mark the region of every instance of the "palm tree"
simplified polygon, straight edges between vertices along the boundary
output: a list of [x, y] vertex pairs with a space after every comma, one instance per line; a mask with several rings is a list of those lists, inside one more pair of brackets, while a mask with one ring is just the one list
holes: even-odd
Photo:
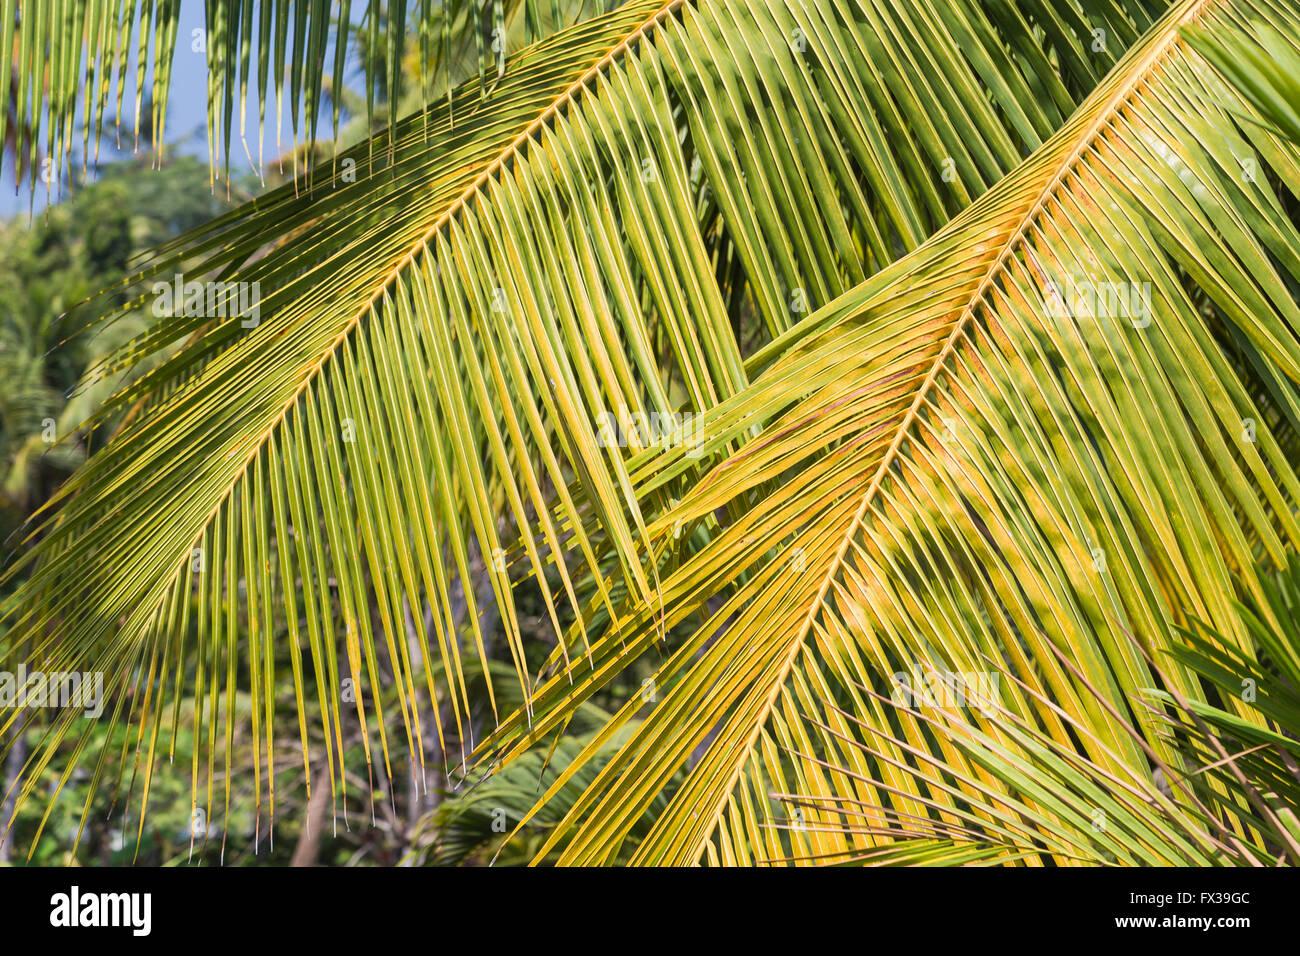
[[[1297, 103], [1264, 67], [1298, 62], [1300, 17], [1275, 0], [1072, 3], [897, 0], [634, 0], [541, 41], [316, 171], [159, 250], [117, 289], [134, 309], [175, 282], [248, 283], [258, 311], [217, 315], [193, 296], [103, 366], [103, 375], [162, 359], [97, 412], [127, 423], [51, 500], [8, 575], [26, 575], [3, 619], [47, 670], [100, 670], [109, 677], [112, 720], [139, 724], [140, 754], [95, 755], [94, 781], [133, 779], [143, 807], [165, 717], [187, 693], [209, 757], [190, 768], [196, 807], [217, 808], [213, 769], [237, 689], [250, 693], [258, 786], [272, 815], [276, 650], [288, 646], [305, 768], [323, 757], [335, 782], [345, 709], [379, 742], [371, 759], [391, 777], [391, 750], [455, 741], [466, 776], [498, 773], [564, 733], [579, 707], [640, 661], [654, 676], [573, 753], [531, 811], [551, 818], [537, 857], [568, 863], [1297, 863], [1293, 738], [1276, 731], [1294, 687], [1300, 384], [1300, 146], [1286, 134]], [[491, 672], [469, 563], [481, 553], [522, 707], [496, 708], [488, 738], [475, 739], [464, 671]], [[555, 632], [542, 661], [521, 627], [514, 594], [530, 580]], [[27, 767], [28, 782], [82, 725], [62, 711]], [[464, 633], [450, 614], [455, 590], [470, 606]], [[410, 608], [429, 609], [428, 632], [407, 626]], [[1250, 743], [1251, 755], [1218, 752], [1226, 738]], [[89, 329], [116, 313], [91, 307]], [[1242, 67], [1230, 83], [1211, 62]], [[30, 718], [7, 710], [0, 731]]]

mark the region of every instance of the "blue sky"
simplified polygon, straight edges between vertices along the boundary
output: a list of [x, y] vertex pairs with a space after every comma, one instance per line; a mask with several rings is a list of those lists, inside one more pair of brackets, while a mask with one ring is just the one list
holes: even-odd
[[[208, 152], [206, 133], [206, 75], [205, 54], [192, 51], [193, 31], [203, 27], [203, 0], [183, 0], [171, 81], [164, 139], [168, 147], [167, 155], [192, 154], [206, 159]], [[133, 56], [123, 99], [124, 120], [121, 153], [115, 149], [115, 132], [107, 116], [99, 154], [101, 164], [129, 158], [132, 152], [132, 139], [129, 134], [133, 122], [136, 88]], [[32, 196], [26, 183], [20, 184], [16, 194], [12, 157], [6, 157], [0, 179], [0, 218], [26, 213]], [[248, 100], [245, 105], [249, 138], [248, 145], [254, 161], [258, 157], [257, 129], [258, 110], [255, 85], [256, 59], [254, 55]], [[235, 119], [230, 166], [232, 178], [252, 169], [238, 140], [238, 118]], [[277, 155], [274, 101], [268, 90], [267, 124], [264, 157], [268, 162]], [[285, 114], [279, 132], [280, 142], [287, 146], [293, 139], [286, 101]], [[46, 187], [40, 184], [35, 196], [34, 209], [39, 212], [46, 204]], [[328, 135], [328, 119], [324, 110], [320, 119], [322, 135]], [[78, 128], [74, 160], [80, 166], [80, 132]], [[151, 78], [146, 78], [146, 88], [152, 84]]]

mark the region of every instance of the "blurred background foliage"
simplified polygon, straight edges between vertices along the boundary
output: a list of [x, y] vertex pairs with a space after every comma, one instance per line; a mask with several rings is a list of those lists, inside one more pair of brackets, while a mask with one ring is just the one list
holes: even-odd
[[[639, 693], [652, 703], [648, 661], [584, 706], [549, 752], [542, 750], [486, 781], [456, 780], [452, 768], [492, 724], [484, 681], [469, 681], [478, 726], [448, 730], [442, 747], [430, 731], [422, 771], [408, 763], [405, 742], [388, 741], [392, 765], [386, 767], [376, 727], [370, 727], [370, 766], [360, 726], [344, 727], [343, 778], [331, 788], [331, 766], [303, 768], [296, 712], [279, 708], [271, 733], [276, 753], [275, 807], [258, 806], [255, 776], [210, 769], [214, 795], [201, 819], [192, 817], [189, 772], [196, 753], [193, 696], [158, 718], [159, 747], [178, 772], [152, 774], [143, 827], [140, 800], [146, 768], [137, 764], [134, 778], [95, 781], [93, 760], [85, 760], [63, 778], [78, 747], [88, 754], [128, 752], [137, 745], [138, 729], [89, 719], [86, 740], [67, 739], [15, 821], [13, 833], [0, 847], [0, 865], [46, 865], [184, 865], [197, 862], [228, 865], [475, 865], [491, 863], [534, 801], [589, 743], [610, 711]], [[57, 204], [34, 216], [24, 212], [0, 221], [0, 559], [5, 561], [23, 543], [24, 527], [67, 476], [108, 438], [117, 422], [99, 422], [96, 432], [73, 431], [123, 379], [97, 381], [90, 372], [98, 362], [155, 320], [147, 309], [65, 342], [62, 330], [81, 301], [121, 280], [133, 258], [290, 179], [305, 145], [292, 147], [261, 170], [212, 187], [206, 159], [168, 152], [164, 162], [148, 141], [127, 160], [80, 168]], [[378, 101], [368, 110], [364, 93], [338, 90], [341, 121], [337, 139], [313, 145], [315, 163], [364, 140], [387, 124], [392, 109], [405, 116], [423, 105], [415, 84], [401, 84], [396, 108], [388, 99], [392, 84], [377, 76]], [[599, 756], [570, 781], [561, 795], [509, 842], [496, 865], [526, 864], [603, 763]], [[536, 583], [529, 579], [519, 596], [523, 627], [540, 667], [554, 640]], [[8, 819], [13, 799], [8, 789], [45, 731], [39, 723], [30, 728], [0, 766], [0, 819]], [[480, 622], [489, 651], [502, 662], [496, 704], [503, 713], [523, 703], [500, 692], [516, 684], [499, 623], [489, 609]], [[237, 767], [255, 765], [246, 675], [234, 704], [238, 716], [231, 750]], [[477, 71], [480, 52], [462, 23], [452, 59], [437, 66], [454, 86]], [[369, 55], [365, 30], [355, 29], [350, 41], [356, 87], [366, 89], [371, 71], [384, 72], [384, 57]], [[510, 50], [550, 30], [553, 24], [512, 16], [507, 23]], [[287, 636], [277, 634], [280, 699], [294, 696]], [[594, 3], [568, 0], [556, 4], [560, 26], [592, 15]], [[308, 698], [301, 718], [313, 729], [313, 754], [325, 752], [319, 709]], [[478, 607], [495, 607], [482, 556], [474, 553], [470, 569], [480, 578]], [[50, 815], [38, 845], [31, 845], [48, 807]], [[418, 51], [410, 49], [403, 66], [414, 73]], [[468, 636], [463, 598], [458, 623]], [[417, 621], [408, 613], [408, 631], [431, 620]], [[84, 832], [77, 834], [83, 811], [89, 805]]]
[[[308, 863], [347, 865], [486, 863], [539, 794], [588, 742], [599, 722], [575, 720], [552, 754], [540, 753], [479, 786], [450, 783], [439, 747], [427, 752], [425, 777], [416, 785], [401, 745], [391, 747], [393, 784], [379, 758], [368, 781], [360, 727], [351, 727], [345, 799], [330, 806], [328, 768], [314, 768], [326, 798], [311, 808], [293, 710], [277, 712], [277, 771], [274, 828], [269, 823], [270, 807], [257, 808], [252, 775], [229, 781], [231, 816], [225, 817], [224, 777], [218, 767], [207, 837], [192, 841], [188, 773], [156, 774], [151, 779], [147, 820], [140, 830], [139, 779], [93, 783], [92, 763], [77, 768], [64, 786], [31, 863], [70, 864], [81, 813], [89, 800], [92, 807], [76, 858], [81, 863], [174, 865], [200, 858], [229, 865]], [[31, 220], [25, 213], [0, 223], [0, 527], [6, 556], [21, 542], [23, 525], [82, 460], [103, 443], [114, 422], [55, 444], [52, 439], [81, 423], [114, 382], [85, 385], [94, 363], [154, 319], [146, 309], [87, 337], [61, 343], [62, 316], [86, 297], [120, 278], [132, 257], [215, 216], [261, 187], [254, 176], [233, 185], [230, 198], [210, 190], [206, 163], [184, 156], [153, 170], [153, 155], [144, 152], [130, 161], [103, 166], [93, 181], [84, 178], [72, 198]], [[67, 764], [59, 760], [42, 775], [42, 791], [28, 801], [0, 855], [5, 862], [22, 862]], [[603, 763], [589, 765], [497, 863], [523, 863], [540, 844], [544, 828], [557, 820]], [[174, 764], [188, 768], [194, 756], [192, 697], [177, 714], [162, 714], [158, 735]], [[84, 749], [91, 754], [134, 746], [135, 729], [94, 727]], [[523, 594], [524, 625], [537, 635], [537, 666], [548, 648], [540, 594]], [[5, 762], [4, 792], [43, 731], [35, 726]], [[483, 620], [485, 637], [503, 657], [501, 687], [513, 686], [505, 643], [491, 641], [501, 630], [493, 620]], [[608, 709], [642, 691], [640, 678], [623, 681], [601, 699]], [[237, 765], [254, 763], [246, 715], [233, 741]], [[293, 696], [287, 639], [277, 662], [282, 694]], [[306, 700], [307, 727], [320, 727], [320, 713]], [[487, 693], [480, 680], [478, 706], [488, 727]], [[252, 702], [242, 693], [235, 706], [246, 714]], [[522, 703], [498, 695], [498, 709]], [[450, 760], [453, 766], [462, 756], [457, 740]], [[372, 753], [381, 753], [373, 727]], [[600, 700], [588, 709], [600, 714]]]

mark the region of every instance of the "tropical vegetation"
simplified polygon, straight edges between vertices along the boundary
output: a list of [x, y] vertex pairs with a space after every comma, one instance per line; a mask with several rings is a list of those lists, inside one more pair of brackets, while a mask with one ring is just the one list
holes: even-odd
[[[1282, 0], [769, 0], [630, 0], [611, 8], [521, 3], [369, 4], [359, 22], [347, 3], [208, 3], [209, 120], [218, 171], [255, 61], [258, 102], [287, 100], [307, 143], [296, 178], [157, 246], [61, 320], [60, 341], [84, 341], [153, 314], [85, 374], [84, 386], [105, 391], [67, 436], [113, 428], [19, 531], [2, 614], [4, 666], [105, 675], [105, 717], [0, 707], [0, 732], [36, 738], [14, 789], [19, 813], [41, 781], [89, 771], [88, 792], [133, 802], [140, 832], [157, 781], [188, 775], [190, 809], [227, 841], [265, 833], [283, 815], [286, 733], [309, 801], [347, 805], [349, 786], [443, 794], [410, 835], [417, 862], [477, 861], [487, 851], [558, 864], [778, 864], [1269, 865], [1300, 862], [1300, 509], [1300, 12]], [[164, 88], [177, 4], [109, 5], [7, 2], [0, 46], [0, 103], [14, 94], [28, 158], [68, 156], [79, 109], [85, 141], [98, 136], [114, 63], [137, 32]], [[326, 79], [338, 90], [353, 31], [364, 61], [365, 100], [393, 103], [365, 140], [317, 148]], [[172, 284], [252, 290], [257, 312], [220, 310], [186, 294], [155, 308]]]

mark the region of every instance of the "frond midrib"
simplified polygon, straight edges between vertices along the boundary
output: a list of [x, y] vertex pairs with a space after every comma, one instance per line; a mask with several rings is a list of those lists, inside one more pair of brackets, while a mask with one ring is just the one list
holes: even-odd
[[[700, 833], [712, 833], [725, 807], [725, 795], [731, 793], [760, 734], [806, 642], [809, 631], [842, 564], [857, 529], [862, 522], [937, 379], [978, 308], [1029, 229], [1083, 155], [1153, 69], [1175, 44], [1182, 42], [1180, 32], [1219, 0], [1184, 0], [1180, 7], [1167, 12], [1164, 25], [1150, 36], [1147, 49], [1130, 53], [1126, 60], [1132, 60], [1114, 90], [1109, 91], [1091, 108], [1095, 115], [1078, 132], [1067, 127], [1057, 137], [1076, 141], [1009, 235], [1001, 242], [998, 254], [956, 319], [952, 330], [930, 368], [874, 472], [858, 510], [848, 526], [768, 694], [743, 746], [736, 748], [737, 755], [725, 784], [714, 791], [718, 798], [707, 827], [700, 828]], [[696, 861], [703, 854], [706, 841], [701, 841], [691, 857]], [[972, 215], [980, 209], [978, 203], [967, 212]], [[929, 241], [912, 254], [919, 256]], [[943, 229], [930, 243], [947, 233]]]
[[[472, 201], [500, 170], [523, 153], [536, 134], [562, 110], [590, 87], [609, 65], [633, 47], [664, 20], [685, 4], [688, 0], [668, 0], [599, 59], [571, 84], [534, 120], [479, 174], [382, 277], [370, 298], [352, 315], [317, 359], [304, 369], [299, 384], [280, 410], [249, 445], [250, 450], [240, 468], [233, 472], [229, 486], [215, 504], [203, 524], [204, 529], [210, 525], [270, 439], [318, 376], [326, 364], [353, 333], [367, 314], [372, 311], [422, 252], [427, 252], [429, 243]], [[177, 568], [184, 568], [183, 553]]]

